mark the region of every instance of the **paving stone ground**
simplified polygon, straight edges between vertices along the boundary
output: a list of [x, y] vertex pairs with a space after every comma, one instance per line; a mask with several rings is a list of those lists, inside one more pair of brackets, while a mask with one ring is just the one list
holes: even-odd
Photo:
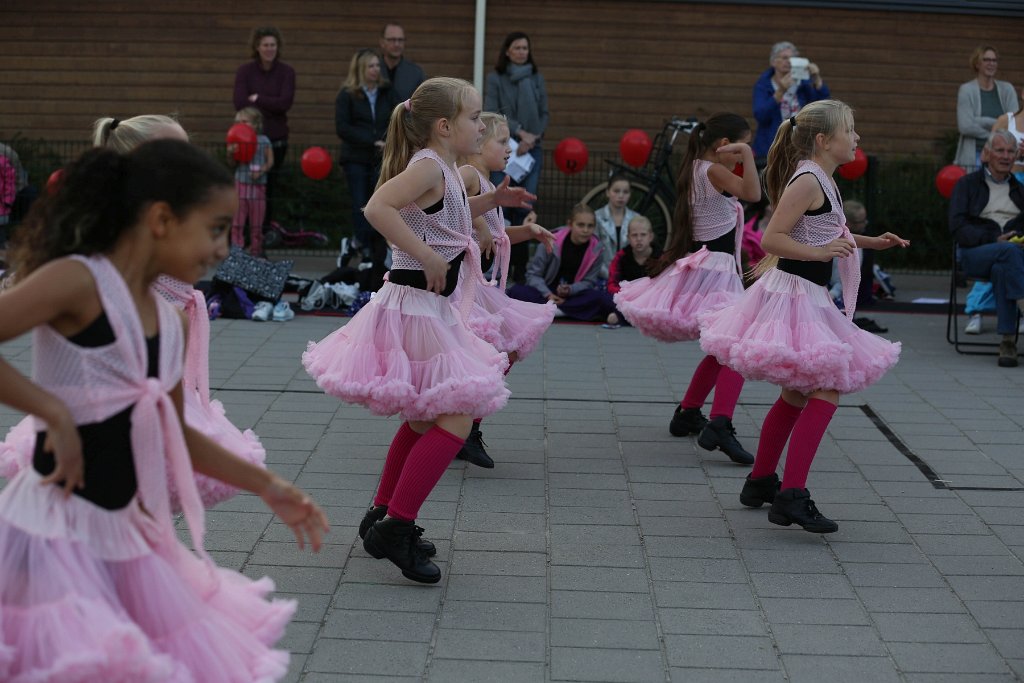
[[[537, 352], [508, 376], [513, 396], [506, 409], [484, 421], [483, 432], [498, 467], [486, 471], [455, 462], [425, 505], [419, 522], [436, 545], [444, 579], [434, 587], [409, 583], [389, 562], [370, 559], [356, 538], [356, 527], [370, 499], [397, 419], [380, 418], [321, 394], [298, 363], [307, 342], [323, 337], [346, 319], [300, 316], [288, 323], [213, 322], [210, 382], [236, 424], [257, 430], [275, 470], [309, 490], [326, 509], [333, 527], [328, 544], [318, 556], [297, 552], [289, 533], [253, 496], [240, 496], [208, 513], [207, 546], [218, 561], [252, 576], [271, 575], [283, 596], [297, 598], [300, 609], [282, 644], [294, 653], [288, 681], [501, 681], [909, 681], [1011, 681], [1024, 679], [1024, 369], [999, 369], [993, 356], [957, 356], [944, 340], [944, 315], [876, 314], [904, 346], [900, 364], [873, 388], [843, 399], [812, 468], [808, 486], [824, 513], [840, 522], [839, 532], [825, 537], [767, 523], [766, 510], [746, 510], [737, 500], [745, 469], [668, 432], [668, 420], [700, 356], [697, 344], [656, 344], [631, 329], [610, 331], [587, 325], [555, 324]], [[735, 416], [738, 437], [753, 451], [762, 419], [778, 391], [767, 384], [748, 383]], [[28, 339], [4, 345], [2, 354], [28, 369]], [[19, 417], [9, 410], [0, 413], [0, 426], [12, 425]], [[906, 455], [911, 454], [936, 475], [933, 482]]]

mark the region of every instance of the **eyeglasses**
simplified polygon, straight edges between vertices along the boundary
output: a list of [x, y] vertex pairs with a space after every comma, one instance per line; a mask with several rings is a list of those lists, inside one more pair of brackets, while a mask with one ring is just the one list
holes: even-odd
[[384, 41], [389, 43], [393, 43], [400, 44], [406, 42], [406, 40], [403, 36], [403, 38], [384, 38]]

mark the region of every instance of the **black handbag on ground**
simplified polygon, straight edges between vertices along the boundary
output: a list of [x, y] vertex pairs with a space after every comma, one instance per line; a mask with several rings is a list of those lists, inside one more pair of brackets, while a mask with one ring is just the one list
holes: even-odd
[[295, 261], [287, 260], [273, 262], [250, 255], [238, 247], [232, 247], [229, 255], [219, 266], [214, 276], [214, 280], [238, 287], [260, 300], [275, 302], [279, 300]]

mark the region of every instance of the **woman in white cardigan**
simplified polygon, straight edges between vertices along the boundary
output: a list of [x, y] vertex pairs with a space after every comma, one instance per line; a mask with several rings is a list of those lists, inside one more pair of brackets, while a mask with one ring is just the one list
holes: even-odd
[[960, 86], [957, 104], [957, 119], [960, 138], [954, 164], [972, 168], [979, 165], [981, 150], [992, 128], [999, 116], [1018, 109], [1018, 100], [1014, 87], [1009, 82], [996, 80], [995, 76], [998, 66], [998, 53], [992, 46], [981, 46], [976, 48], [969, 62], [976, 73], [976, 77]]

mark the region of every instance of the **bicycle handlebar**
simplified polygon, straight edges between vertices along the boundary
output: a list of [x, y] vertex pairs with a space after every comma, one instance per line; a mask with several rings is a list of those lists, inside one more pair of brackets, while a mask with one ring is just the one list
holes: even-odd
[[686, 119], [682, 119], [673, 117], [666, 125], [667, 127], [671, 127], [683, 132], [690, 133], [698, 125], [699, 121], [694, 117], [690, 117]]

